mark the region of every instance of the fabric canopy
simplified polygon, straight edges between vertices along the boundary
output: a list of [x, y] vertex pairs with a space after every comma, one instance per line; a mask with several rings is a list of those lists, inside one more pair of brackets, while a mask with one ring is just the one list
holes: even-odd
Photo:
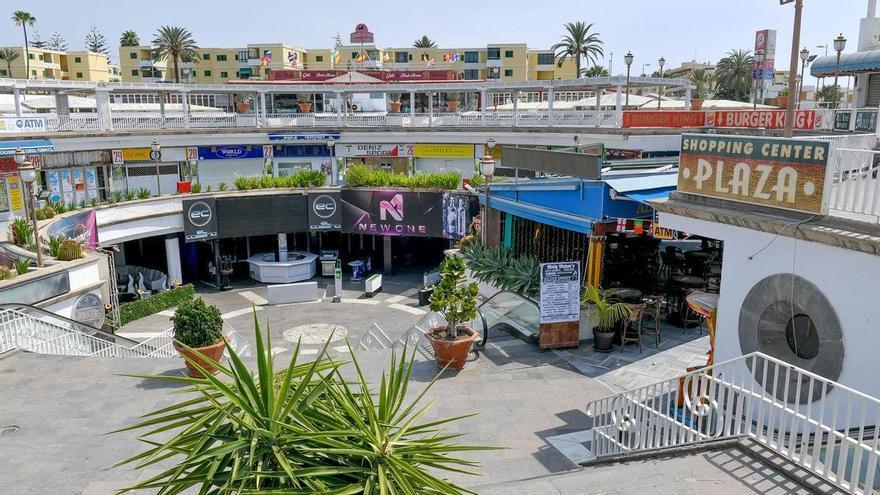
[[649, 201], [668, 198], [671, 192], [675, 190], [675, 188], [661, 188], [659, 189], [654, 189], [630, 192], [626, 193], [625, 196], [633, 200], [646, 205], [651, 206]]
[[[507, 199], [494, 196], [490, 198], [490, 207], [500, 211], [537, 222], [581, 233], [588, 234], [592, 232], [592, 224], [597, 220], [589, 218], [531, 205], [524, 203], [512, 201]], [[481, 202], [485, 202], [485, 196], [480, 195]]]
[[[846, 73], [869, 72], [880, 71], [880, 50], [873, 50], [869, 51], [859, 52], [840, 55], [840, 60], [839, 73], [845, 74]], [[830, 55], [817, 58], [810, 67], [811, 75], [815, 77], [824, 76], [834, 76], [837, 66], [837, 55]]]

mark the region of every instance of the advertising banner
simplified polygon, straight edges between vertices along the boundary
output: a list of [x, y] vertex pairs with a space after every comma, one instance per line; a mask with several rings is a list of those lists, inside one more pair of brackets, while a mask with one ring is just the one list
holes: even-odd
[[308, 195], [308, 207], [309, 231], [338, 231], [342, 230], [342, 213], [340, 192], [336, 191], [330, 192], [310, 192]]
[[824, 214], [826, 207], [826, 186], [825, 179], [829, 148], [829, 142], [790, 139], [684, 134], [682, 141], [677, 189], [681, 192], [816, 214]]
[[73, 184], [74, 196], [74, 200], [77, 205], [82, 204], [86, 200], [85, 195], [85, 186], [82, 169], [78, 167], [71, 169], [72, 173], [71, 175]]
[[359, 158], [378, 157], [406, 157], [413, 156], [413, 145], [409, 144], [344, 144], [335, 146], [336, 156], [341, 157], [355, 157]]
[[474, 159], [474, 146], [469, 144], [417, 144], [413, 146], [413, 156], [418, 157], [443, 158], [455, 158]]
[[578, 262], [540, 263], [540, 324], [568, 322], [575, 322], [580, 320], [580, 266]]
[[184, 217], [184, 224], [185, 242], [191, 242], [214, 239], [218, 237], [218, 227], [216, 203], [214, 197], [194, 200], [184, 200], [182, 206]]
[[302, 232], [308, 230], [308, 197], [304, 194], [282, 194], [217, 198], [216, 202], [217, 224], [218, 237], [223, 238], [265, 235], [275, 235], [279, 233]]
[[623, 111], [623, 128], [649, 127], [702, 127], [706, 125], [706, 113], [702, 111]]
[[[742, 111], [716, 111], [708, 113], [708, 125], [719, 128], [726, 127], [749, 128], [783, 129], [786, 122], [786, 110], [746, 110]], [[816, 122], [816, 115], [815, 110], [795, 110], [793, 128], [801, 130], [811, 130], [815, 128]]]
[[46, 118], [42, 117], [2, 117], [0, 120], [0, 133], [42, 133], [47, 132]]
[[23, 184], [18, 175], [11, 175], [7, 177], [7, 186], [10, 199], [10, 206], [13, 211], [20, 211], [24, 209], [23, 194]]
[[71, 170], [66, 168], [60, 170], [61, 181], [60, 181], [63, 197], [64, 202], [69, 205], [75, 203], [74, 194], [72, 182], [71, 177]]
[[343, 232], [387, 236], [443, 237], [443, 220], [441, 210], [443, 193], [393, 190], [345, 189], [341, 193]]
[[151, 148], [147, 147], [143, 148], [128, 148], [122, 150], [122, 155], [124, 162], [138, 162], [151, 161], [150, 155], [151, 153]]
[[834, 114], [833, 131], [849, 131], [851, 126], [852, 118], [852, 110], [836, 110]]
[[452, 239], [459, 239], [471, 233], [470, 228], [473, 218], [478, 212], [479, 206], [474, 196], [463, 192], [443, 192], [441, 209], [443, 228], [442, 237]]
[[229, 145], [225, 146], [198, 147], [198, 156], [199, 160], [230, 159], [238, 159], [259, 158], [263, 158], [263, 147], [254, 145]]
[[61, 201], [62, 197], [62, 192], [59, 179], [60, 170], [46, 170], [45, 175], [50, 193], [49, 200], [54, 203]]
[[[358, 70], [359, 73], [387, 82], [420, 81], [443, 81], [460, 79], [457, 71], [453, 70]], [[269, 80], [291, 80], [309, 82], [321, 82], [348, 74], [346, 70], [273, 70], [269, 75]]]
[[[338, 141], [341, 137], [341, 133], [331, 133], [307, 132], [306, 133], [286, 134], [269, 134], [268, 137], [270, 141], [316, 141], [325, 142], [331, 139]], [[273, 71], [274, 74], [277, 71]]]
[[66, 238], [76, 240], [88, 249], [93, 250], [98, 246], [98, 234], [95, 209], [90, 209], [81, 211], [75, 214], [63, 217], [51, 224], [48, 230], [49, 236], [56, 236], [61, 235]]
[[872, 133], [876, 132], [877, 124], [878, 110], [874, 109], [870, 110], [860, 110], [856, 111], [855, 120], [855, 125], [854, 130], [857, 132], [867, 132]]

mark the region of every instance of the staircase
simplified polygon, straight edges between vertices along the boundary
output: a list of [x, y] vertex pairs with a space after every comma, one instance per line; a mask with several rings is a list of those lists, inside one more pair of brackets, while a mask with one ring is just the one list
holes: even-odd
[[[40, 354], [121, 358], [173, 358], [179, 356], [173, 345], [173, 338], [171, 329], [142, 342], [138, 342], [115, 335], [34, 307], [20, 305], [20, 309], [0, 308], [0, 356], [8, 352], [19, 350]], [[236, 330], [224, 322], [224, 332], [231, 348], [235, 349], [241, 357], [249, 357], [254, 350]]]
[[681, 377], [604, 398], [587, 404], [587, 413], [594, 422], [588, 433], [590, 457], [583, 465], [620, 460], [636, 455], [658, 454], [724, 440], [750, 439], [781, 458], [849, 493], [871, 493], [880, 486], [877, 418], [880, 413], [880, 400], [761, 353], [754, 353], [693, 371]]

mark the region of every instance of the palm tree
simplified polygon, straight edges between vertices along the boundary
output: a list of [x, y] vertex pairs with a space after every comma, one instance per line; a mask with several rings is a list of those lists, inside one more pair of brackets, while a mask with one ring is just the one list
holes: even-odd
[[185, 28], [173, 26], [162, 26], [157, 31], [154, 39], [152, 43], [155, 47], [153, 51], [153, 58], [157, 61], [170, 57], [173, 63], [175, 82], [180, 83], [179, 61], [191, 62], [198, 61], [198, 47], [190, 32]]
[[713, 73], [704, 69], [695, 69], [688, 75], [688, 79], [695, 87], [692, 96], [697, 99], [706, 99], [713, 94], [715, 82], [715, 77]]
[[437, 48], [437, 43], [433, 40], [431, 40], [428, 36], [424, 35], [419, 39], [418, 39], [413, 43], [413, 47], [418, 48]]
[[594, 24], [587, 24], [581, 21], [567, 23], [564, 26], [566, 33], [562, 38], [560, 42], [552, 46], [551, 50], [555, 52], [555, 57], [558, 65], [560, 68], [568, 57], [574, 57], [576, 66], [576, 72], [580, 78], [581, 72], [581, 57], [585, 58], [588, 65], [595, 65], [599, 57], [604, 57], [604, 52], [602, 47], [603, 43], [600, 37], [599, 33], [590, 32]]
[[752, 82], [752, 74], [753, 58], [750, 50], [742, 50], [736, 49], [727, 53], [727, 56], [723, 58], [718, 62], [715, 73], [715, 77], [717, 85], [717, 94], [724, 98], [740, 101], [748, 101], [751, 90]]
[[124, 47], [135, 47], [140, 45], [139, 37], [135, 31], [131, 30], [127, 30], [122, 33], [120, 40], [120, 45]]
[[26, 78], [30, 79], [29, 52], [29, 45], [27, 33], [27, 26], [33, 27], [36, 20], [36, 18], [26, 11], [15, 11], [12, 16], [12, 20], [17, 26], [21, 26], [23, 30], [26, 68]]
[[609, 75], [608, 69], [603, 66], [597, 65], [593, 66], [583, 70], [583, 77], [608, 77]]
[[19, 58], [20, 54], [15, 49], [9, 48], [0, 49], [0, 60], [4, 60], [7, 66], [7, 76], [11, 78], [12, 77], [12, 62]]

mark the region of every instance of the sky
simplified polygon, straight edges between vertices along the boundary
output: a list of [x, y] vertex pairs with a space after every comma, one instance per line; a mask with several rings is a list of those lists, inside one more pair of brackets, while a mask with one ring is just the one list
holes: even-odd
[[[526, 42], [530, 48], [546, 49], [559, 40], [565, 22], [581, 20], [592, 24], [604, 41], [605, 57], [601, 63], [618, 75], [625, 71], [623, 56], [629, 49], [634, 55], [633, 72], [657, 70], [657, 59], [664, 56], [670, 69], [690, 60], [715, 62], [733, 48], [751, 49], [756, 29], [777, 29], [777, 68], [784, 69], [790, 53], [794, 5], [780, 6], [778, 0], [449, 0], [437, 1], [407, 0], [315, 1], [291, 0], [146, 0], [1, 0], [7, 11], [26, 10], [37, 18], [36, 29], [45, 41], [56, 30], [66, 39], [71, 49], [82, 49], [85, 34], [93, 23], [110, 40], [112, 60], [117, 61], [119, 35], [128, 28], [137, 32], [143, 43], [150, 40], [158, 25], [180, 25], [190, 29], [200, 47], [243, 47], [249, 43], [280, 42], [303, 48], [327, 48], [338, 31], [345, 41], [356, 24], [365, 23], [374, 34], [379, 47], [409, 47], [415, 39], [427, 34], [442, 47], [460, 48], [481, 47], [494, 43]], [[829, 44], [841, 32], [848, 38], [847, 51], [856, 50], [859, 21], [866, 14], [867, 0], [805, 0], [801, 46], [821, 55], [825, 50], [816, 46]], [[9, 20], [0, 31], [0, 46], [22, 45], [22, 32]]]

